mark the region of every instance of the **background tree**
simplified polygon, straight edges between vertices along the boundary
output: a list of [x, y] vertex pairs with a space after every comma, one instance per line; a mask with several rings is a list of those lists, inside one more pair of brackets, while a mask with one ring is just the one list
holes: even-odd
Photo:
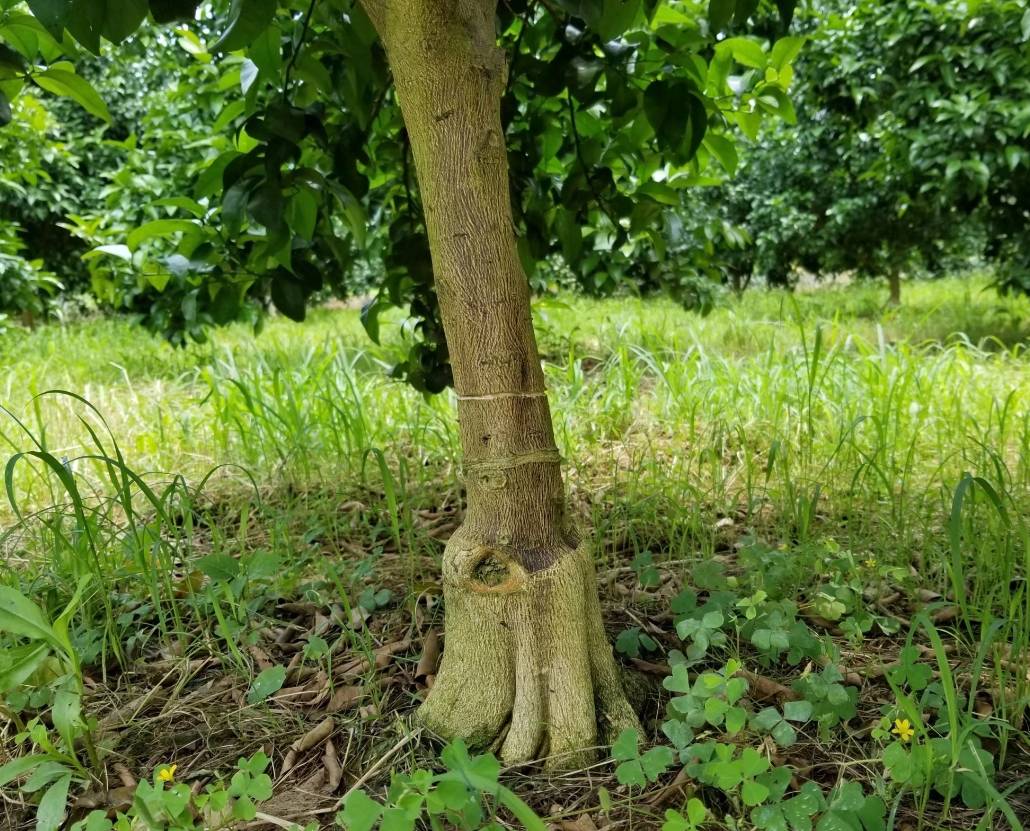
[[1025, 232], [1030, 208], [1030, 156], [1025, 145], [1030, 133], [1030, 41], [1030, 10], [1016, 0], [989, 0], [968, 4], [925, 2], [898, 4], [822, 0], [811, 5], [797, 23], [810, 39], [798, 63], [792, 97], [798, 112], [797, 124], [773, 124], [743, 154], [741, 174], [712, 196], [713, 209], [744, 228], [755, 242], [733, 259], [734, 269], [774, 284], [789, 284], [798, 266], [816, 274], [852, 272], [861, 277], [888, 276], [894, 302], [899, 298], [901, 273], [938, 272], [980, 259], [996, 263], [1002, 289], [1030, 288]]
[[[220, 84], [240, 86], [243, 96], [226, 102], [216, 121], [234, 131], [230, 144], [209, 143], [190, 196], [165, 197], [157, 203], [172, 215], [147, 221], [99, 253], [127, 260], [147, 278], [175, 276], [183, 327], [232, 319], [267, 295], [284, 314], [302, 320], [309, 297], [343, 280], [374, 226], [383, 236], [384, 280], [364, 319], [374, 337], [381, 306], [408, 304], [423, 337], [397, 374], [430, 391], [455, 383], [468, 499], [465, 521], [447, 545], [443, 560], [447, 640], [443, 667], [420, 715], [433, 730], [483, 745], [503, 739], [501, 754], [508, 763], [548, 755], [559, 764], [579, 763], [598, 739], [635, 724], [602, 624], [589, 544], [566, 512], [562, 478], [531, 320], [527, 274], [541, 260], [560, 255], [578, 279], [597, 288], [624, 279], [662, 281], [668, 211], [682, 208], [685, 188], [712, 181], [711, 170], [735, 168], [734, 129], [755, 135], [763, 114], [791, 115], [786, 89], [801, 39], [760, 40], [719, 34], [743, 26], [759, 11], [757, 2], [641, 2], [637, 0], [562, 0], [497, 6], [493, 0], [309, 1], [302, 4], [233, 0], [217, 41], [205, 49], [191, 27], [178, 30], [200, 61], [229, 52]], [[121, 41], [150, 13], [159, 21], [195, 14], [193, 2], [57, 3], [34, 0], [29, 4], [54, 43], [73, 51], [69, 35], [95, 53], [104, 39]], [[71, 95], [98, 116], [108, 117], [100, 97], [69, 67], [22, 41], [8, 49], [5, 100], [28, 81]], [[790, 5], [781, 3], [777, 30], [789, 19]], [[203, 8], [200, 29], [218, 9]]]

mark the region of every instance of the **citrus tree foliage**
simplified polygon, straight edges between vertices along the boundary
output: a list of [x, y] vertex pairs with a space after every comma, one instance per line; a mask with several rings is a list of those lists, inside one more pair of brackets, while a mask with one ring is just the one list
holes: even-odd
[[[139, 285], [139, 276], [131, 268], [123, 269], [114, 286], [110, 282], [111, 268], [94, 268], [80, 259], [92, 248], [113, 240], [123, 243], [128, 229], [160, 209], [148, 207], [160, 197], [180, 193], [189, 185], [188, 164], [198, 162], [198, 154], [189, 145], [210, 135], [211, 109], [205, 110], [194, 87], [192, 73], [201, 66], [160, 31], [147, 30], [123, 46], [118, 53], [118, 72], [112, 71], [110, 60], [86, 54], [76, 56], [74, 70], [84, 83], [91, 85], [106, 106], [106, 118], [84, 109], [74, 98], [57, 96], [34, 84], [26, 85], [11, 103], [11, 121], [0, 133], [0, 221], [5, 227], [5, 239], [15, 242], [58, 276], [66, 293], [79, 294], [92, 290], [101, 301], [127, 308], [140, 308], [146, 295], [156, 294]], [[15, 9], [0, 17], [0, 30], [20, 34], [39, 24], [23, 11]], [[191, 102], [172, 106], [182, 80]]]
[[24, 255], [23, 245], [11, 226], [0, 225], [0, 331], [4, 331], [6, 319], [18, 314], [23, 322], [31, 323], [45, 313], [48, 300], [63, 288], [55, 276], [45, 270], [41, 261], [27, 259]]
[[985, 254], [997, 262], [1003, 285], [1030, 291], [1027, 233], [1030, 205], [1030, 14], [1025, 0], [980, 0], [968, 3], [817, 0], [798, 24], [809, 33], [792, 92], [799, 123], [770, 128], [744, 158], [741, 174], [720, 197], [725, 220], [743, 225], [755, 243], [733, 262], [745, 280], [754, 273], [773, 283], [788, 283], [797, 265], [819, 274], [853, 270], [862, 275], [917, 268], [933, 271], [950, 265], [952, 257]]
[[[183, 106], [210, 117], [205, 138], [186, 137], [196, 159], [168, 173], [177, 193], [150, 201], [121, 241], [106, 240], [92, 253], [94, 274], [130, 268], [165, 294], [150, 318], [167, 331], [201, 336], [205, 326], [239, 318], [270, 300], [281, 313], [300, 320], [312, 295], [344, 289], [357, 263], [382, 262], [376, 298], [365, 310], [365, 325], [376, 338], [380, 309], [404, 306], [417, 321], [418, 341], [397, 373], [423, 389], [440, 390], [450, 379], [412, 161], [383, 50], [366, 15], [355, 0], [240, 0], [199, 4], [185, 0], [32, 0], [26, 5], [4, 0], [2, 107], [27, 85], [70, 96], [98, 118], [111, 118], [106, 105], [65, 58], [127, 39], [148, 16], [167, 27], [161, 43], [174, 41], [192, 57], [196, 101], [184, 95]], [[512, 199], [522, 260], [531, 278], [565, 277], [592, 291], [608, 291], [621, 283], [669, 288], [694, 305], [706, 307], [708, 260], [725, 226], [697, 227], [682, 223], [692, 188], [720, 183], [737, 167], [736, 135], [756, 136], [764, 116], [794, 117], [787, 91], [802, 39], [783, 35], [793, 3], [738, 0], [511, 0], [498, 4], [498, 35], [511, 60], [502, 110], [509, 149]], [[676, 268], [677, 255], [689, 253], [693, 269]], [[117, 51], [107, 47], [111, 72], [119, 72]], [[175, 142], [176, 121], [169, 118], [167, 140]]]

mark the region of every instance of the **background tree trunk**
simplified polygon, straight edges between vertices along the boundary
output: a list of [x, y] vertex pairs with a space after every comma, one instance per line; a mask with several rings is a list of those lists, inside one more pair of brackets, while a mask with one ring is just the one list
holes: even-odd
[[430, 242], [435, 281], [456, 388], [468, 505], [465, 519], [444, 552], [445, 648], [442, 667], [420, 714], [425, 724], [441, 735], [498, 747], [508, 763], [550, 755], [556, 765], [578, 765], [597, 742], [599, 719], [610, 733], [638, 723], [623, 693], [614, 659], [602, 626], [592, 557], [565, 512], [564, 488], [531, 318], [529, 286], [517, 255], [500, 106], [506, 78], [506, 57], [496, 44], [493, 0], [365, 0], [365, 5], [385, 45], [413, 153]]
[[900, 306], [901, 302], [901, 282], [900, 273], [897, 268], [892, 268], [888, 271], [889, 291], [889, 296], [888, 305], [893, 307]]

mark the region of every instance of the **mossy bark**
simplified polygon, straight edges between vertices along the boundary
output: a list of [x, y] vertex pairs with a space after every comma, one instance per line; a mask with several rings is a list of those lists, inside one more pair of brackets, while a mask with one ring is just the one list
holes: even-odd
[[494, 25], [495, 0], [363, 0], [384, 44], [412, 149], [429, 235], [435, 280], [456, 389], [468, 503], [465, 520], [444, 551], [445, 645], [442, 668], [418, 716], [436, 734], [498, 749], [508, 764], [546, 756], [550, 765], [568, 767], [590, 760], [598, 741], [638, 722], [623, 693], [614, 658], [602, 625], [593, 564], [589, 551], [566, 514], [564, 488], [532, 322], [528, 283], [517, 255], [500, 102], [506, 79], [506, 57], [496, 44]]

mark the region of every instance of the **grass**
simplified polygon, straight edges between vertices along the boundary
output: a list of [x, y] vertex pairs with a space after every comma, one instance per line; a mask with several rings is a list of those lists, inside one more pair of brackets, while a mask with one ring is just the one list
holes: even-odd
[[[303, 327], [275, 319], [258, 339], [243, 327], [219, 331], [208, 344], [175, 350], [126, 321], [104, 320], [2, 336], [0, 445], [8, 456], [35, 450], [8, 466], [10, 504], [0, 510], [5, 560], [0, 576], [57, 614], [85, 576], [106, 589], [86, 592], [76, 619], [76, 646], [83, 656], [90, 706], [97, 716], [128, 724], [117, 737], [116, 756], [137, 773], [172, 760], [207, 775], [262, 745], [277, 748], [273, 766], [311, 717], [312, 708], [273, 698], [274, 706], [238, 711], [252, 679], [261, 669], [289, 663], [284, 686], [299, 701], [357, 688], [344, 767], [356, 778], [399, 741], [395, 714], [408, 711], [425, 679], [417, 673], [420, 645], [439, 620], [436, 583], [439, 552], [460, 514], [459, 449], [451, 396], [428, 399], [384, 377], [405, 336], [395, 325], [381, 347], [368, 343], [354, 310], [318, 310]], [[638, 625], [656, 638], [652, 664], [676, 643], [661, 626], [671, 596], [715, 562], [741, 597], [774, 583], [771, 562], [784, 562], [789, 597], [838, 642], [847, 668], [893, 662], [911, 626], [945, 687], [954, 724], [978, 652], [984, 667], [971, 684], [989, 698], [992, 745], [1003, 768], [996, 785], [1019, 811], [1028, 809], [1021, 778], [1028, 775], [1030, 569], [1030, 302], [999, 298], [977, 277], [907, 285], [902, 308], [884, 310], [882, 290], [869, 285], [801, 293], [751, 292], [700, 320], [665, 300], [542, 299], [535, 309], [558, 438], [575, 507], [592, 528], [612, 632]], [[865, 764], [854, 731], [836, 740], [860, 753], [809, 748], [828, 783], [852, 768], [887, 793], [881, 767]], [[988, 827], [1002, 815], [943, 806], [928, 796], [902, 806], [917, 821]], [[819, 614], [826, 593], [867, 610], [877, 623], [863, 636]], [[544, 784], [513, 771], [515, 784], [532, 783], [538, 812], [583, 791], [582, 781]], [[893, 691], [865, 681], [858, 718], [876, 719]], [[413, 764], [421, 751], [405, 745], [382, 770]], [[14, 798], [4, 807], [12, 829], [28, 822]], [[327, 659], [309, 658], [311, 637], [331, 640]], [[199, 718], [210, 728], [176, 736], [176, 722]], [[635, 802], [620, 823], [656, 821]], [[788, 683], [802, 670], [780, 664], [766, 669]], [[930, 639], [918, 622], [924, 614], [941, 622]], [[740, 566], [745, 556], [758, 557], [760, 578]], [[339, 671], [339, 656], [357, 656], [353, 671]], [[319, 763], [309, 759], [298, 771], [314, 776]]]

